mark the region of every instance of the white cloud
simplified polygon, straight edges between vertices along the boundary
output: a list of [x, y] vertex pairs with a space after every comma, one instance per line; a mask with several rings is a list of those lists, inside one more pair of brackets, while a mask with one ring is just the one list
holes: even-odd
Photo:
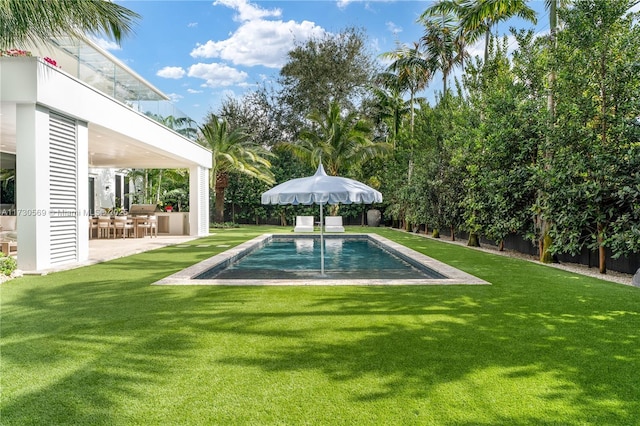
[[95, 43], [100, 47], [103, 49], [108, 51], [113, 50], [121, 50], [121, 46], [119, 45], [115, 42], [101, 38], [99, 38], [92, 36], [88, 36], [89, 39]]
[[167, 66], [157, 71], [156, 75], [160, 77], [174, 79], [179, 79], [185, 76], [186, 72], [182, 67], [173, 67]]
[[348, 5], [354, 1], [355, 0], [337, 0], [336, 5], [337, 3], [338, 8], [343, 9], [345, 9]]
[[204, 63], [199, 63], [191, 66], [188, 72], [188, 76], [198, 78], [205, 80], [203, 87], [207, 87], [211, 88], [231, 86], [240, 84], [245, 82], [248, 77], [247, 73], [228, 66], [223, 64], [215, 63], [206, 64]]
[[196, 48], [191, 52], [191, 57], [218, 58], [230, 61], [236, 65], [252, 66], [259, 65], [272, 68], [281, 68], [286, 62], [286, 55], [294, 46], [296, 40], [305, 40], [312, 36], [319, 37], [324, 34], [324, 29], [309, 21], [298, 22], [292, 21], [273, 21], [258, 20], [247, 22], [240, 26], [228, 39], [216, 42], [210, 40], [202, 45], [198, 44]]
[[397, 34], [403, 31], [403, 28], [395, 24], [394, 22], [389, 21], [385, 23], [386, 26], [388, 31], [389, 31], [393, 34]]
[[267, 17], [277, 17], [281, 16], [281, 9], [273, 9], [269, 10], [263, 9], [256, 5], [251, 3], [246, 0], [217, 0], [212, 4], [215, 6], [222, 5], [228, 7], [237, 11], [238, 13], [234, 18], [234, 20], [242, 22], [257, 20]]
[[190, 28], [194, 28], [198, 26], [198, 23], [196, 22], [191, 22], [187, 24], [187, 27]]
[[198, 94], [203, 92], [204, 91], [188, 88], [187, 91], [190, 94]]
[[172, 103], [176, 103], [180, 101], [179, 100], [183, 98], [183, 96], [175, 93], [170, 93], [172, 94], [167, 94], [167, 95], [170, 99]]

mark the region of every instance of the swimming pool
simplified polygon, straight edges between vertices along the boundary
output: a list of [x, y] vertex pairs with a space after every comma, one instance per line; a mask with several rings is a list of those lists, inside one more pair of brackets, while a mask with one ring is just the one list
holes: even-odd
[[[275, 236], [265, 241], [262, 246], [227, 265], [225, 264], [214, 267], [198, 275], [193, 279], [292, 279], [319, 278], [321, 267], [320, 238], [300, 237], [281, 238]], [[395, 279], [446, 278], [445, 276], [423, 265], [411, 263], [386, 250], [373, 240], [365, 237], [347, 237], [330, 235], [324, 238], [325, 250], [325, 278], [340, 279], [349, 279], [355, 277], [365, 279]]]
[[[319, 236], [280, 234], [265, 234], [158, 281], [155, 285], [407, 285], [460, 284], [490, 284], [485, 281], [375, 234], [349, 234], [325, 236], [325, 276], [320, 276], [320, 258], [314, 251], [319, 249]], [[270, 246], [271, 250], [261, 250]]]

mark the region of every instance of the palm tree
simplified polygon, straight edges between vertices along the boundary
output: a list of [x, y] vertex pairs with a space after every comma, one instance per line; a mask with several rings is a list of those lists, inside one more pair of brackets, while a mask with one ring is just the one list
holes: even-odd
[[133, 25], [140, 15], [114, 2], [107, 0], [86, 0], [80, 1], [58, 0], [0, 0], [0, 49], [4, 49], [45, 42], [51, 37], [66, 35], [74, 37], [79, 37], [89, 34], [104, 34], [119, 43], [123, 36], [131, 32]]
[[372, 114], [375, 124], [385, 123], [390, 131], [390, 136], [391, 143], [395, 146], [396, 140], [401, 128], [404, 116], [410, 113], [411, 109], [410, 101], [405, 101], [402, 96], [402, 87], [397, 74], [391, 73], [380, 73], [377, 78], [380, 85], [372, 88], [372, 93], [375, 100], [375, 105]]
[[146, 115], [158, 122], [191, 140], [195, 140], [197, 137], [197, 126], [195, 121], [189, 117], [185, 116], [181, 116], [177, 117], [173, 115], [163, 116], [148, 112]]
[[410, 94], [411, 116], [411, 132], [413, 133], [414, 126], [415, 94], [427, 86], [432, 77], [432, 65], [423, 57], [418, 43], [414, 43], [413, 47], [409, 47], [405, 45], [398, 46], [395, 51], [382, 53], [381, 57], [394, 60], [387, 68], [387, 72], [392, 72], [397, 74], [397, 86], [401, 91], [408, 90]]
[[482, 31], [485, 37], [484, 64], [488, 61], [491, 32], [493, 26], [499, 22], [504, 21], [516, 16], [529, 21], [535, 24], [537, 20], [535, 11], [526, 5], [527, 0], [464, 0], [457, 3], [459, 7], [460, 18], [459, 27], [460, 31], [469, 34], [471, 39], [477, 38]]
[[420, 44], [424, 47], [425, 56], [433, 71], [440, 70], [443, 75], [443, 95], [447, 94], [447, 78], [456, 65], [463, 65], [465, 60], [468, 55], [466, 51], [465, 42], [463, 35], [457, 31], [458, 20], [453, 13], [446, 13], [442, 12], [439, 16], [431, 16], [425, 15], [428, 11], [419, 19], [425, 27], [425, 32], [420, 40]]
[[343, 115], [339, 104], [333, 101], [326, 112], [314, 111], [306, 117], [313, 125], [309, 128], [301, 131], [297, 143], [282, 142], [280, 146], [290, 151], [297, 157], [315, 168], [322, 162], [328, 174], [336, 176], [344, 172], [351, 167], [359, 165], [369, 160], [385, 154], [391, 150], [391, 145], [385, 142], [374, 142], [370, 140], [371, 127], [367, 121], [360, 119], [355, 112], [349, 112]]
[[460, 22], [462, 15], [467, 12], [461, 0], [440, 0], [425, 10], [417, 21], [424, 24], [426, 22], [440, 20], [440, 27], [445, 28], [454, 26], [456, 29], [456, 33], [451, 42], [453, 46], [451, 50], [457, 53], [456, 62], [454, 66], [459, 62], [464, 69], [464, 62], [468, 57], [467, 46], [476, 42], [482, 34], [478, 31], [471, 31], [460, 27]]
[[211, 114], [207, 123], [199, 128], [200, 132], [199, 142], [212, 151], [212, 167], [210, 171], [210, 187], [215, 188], [215, 199], [214, 222], [224, 222], [224, 192], [228, 184], [228, 178], [229, 172], [234, 171], [248, 175], [270, 184], [276, 182], [270, 168], [271, 164], [267, 157], [273, 156], [270, 151], [254, 143], [245, 129], [241, 127], [231, 129], [226, 120]]

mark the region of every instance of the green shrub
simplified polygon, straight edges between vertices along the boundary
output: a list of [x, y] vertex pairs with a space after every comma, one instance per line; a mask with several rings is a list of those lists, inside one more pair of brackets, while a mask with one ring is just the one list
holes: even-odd
[[13, 257], [7, 256], [0, 252], [0, 274], [8, 276], [12, 274], [16, 270], [17, 266], [17, 262]]
[[226, 222], [222, 223], [213, 223], [211, 224], [211, 228], [223, 229], [226, 228], [238, 228], [240, 227], [239, 224], [232, 222]]

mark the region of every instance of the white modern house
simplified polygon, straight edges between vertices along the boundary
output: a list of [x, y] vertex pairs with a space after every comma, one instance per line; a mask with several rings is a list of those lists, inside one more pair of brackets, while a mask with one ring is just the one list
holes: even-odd
[[211, 166], [211, 153], [202, 146], [155, 121], [148, 115], [165, 116], [175, 114], [167, 97], [113, 56], [88, 40], [59, 38], [51, 40], [51, 45], [28, 48], [32, 56], [0, 57], [0, 167], [6, 169], [15, 168], [15, 205], [9, 206], [1, 199], [2, 214], [15, 214], [18, 249], [18, 268], [24, 271], [41, 271], [87, 260], [89, 249], [88, 218], [96, 208], [127, 193], [124, 174], [117, 171], [133, 168], [185, 168], [189, 170], [189, 207], [187, 233], [192, 236], [206, 236], [209, 230], [209, 202], [208, 173]]

